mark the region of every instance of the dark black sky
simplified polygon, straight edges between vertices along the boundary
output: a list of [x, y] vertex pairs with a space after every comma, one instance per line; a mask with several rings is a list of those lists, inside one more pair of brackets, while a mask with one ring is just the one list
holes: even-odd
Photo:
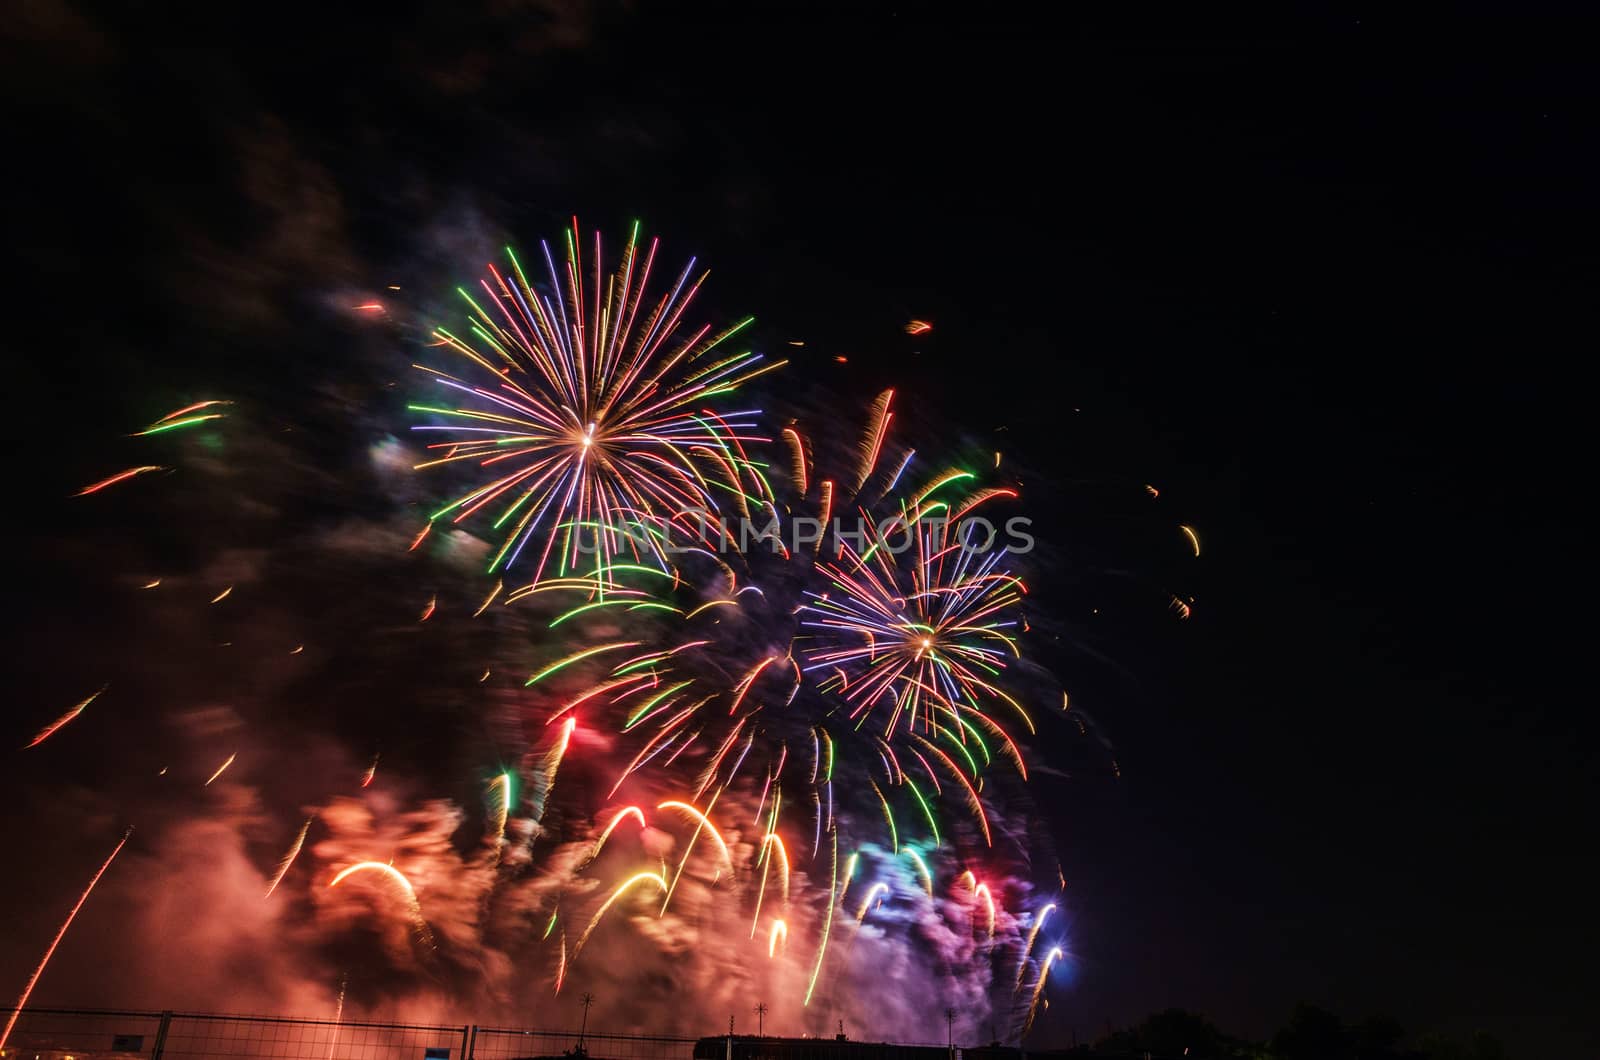
[[[31, 7], [8, 34], [9, 241], [25, 272], [10, 317], [13, 444], [54, 450], [48, 461], [14, 450], [22, 523], [32, 494], [55, 496], [101, 469], [93, 432], [145, 421], [195, 374], [214, 387], [268, 357], [282, 399], [346, 374], [319, 313], [332, 292], [438, 282], [506, 232], [524, 240], [555, 232], [572, 212], [612, 230], [635, 217], [712, 265], [717, 306], [755, 312], [768, 336], [806, 339], [809, 374], [853, 395], [891, 384], [926, 423], [961, 424], [963, 443], [1000, 446], [1021, 466], [1035, 519], [1066, 557], [1037, 580], [1065, 632], [1111, 662], [1086, 679], [1084, 701], [1115, 745], [1121, 781], [1064, 787], [1056, 826], [1068, 871], [1082, 975], [1044, 1025], [1083, 1036], [1170, 1004], [1198, 1008], [1239, 1033], [1265, 1034], [1303, 997], [1354, 1016], [1386, 1010], [1412, 1029], [1487, 1027], [1528, 1056], [1584, 1056], [1598, 1045], [1593, 1023], [1595, 728], [1580, 622], [1591, 608], [1577, 565], [1596, 259], [1596, 85], [1583, 28], [1479, 26], [1428, 35], [1356, 12], [1294, 26], [1102, 32], [1020, 18], [984, 24], [881, 14], [752, 16], [493, 4], [474, 9], [93, 11], [59, 2]], [[27, 577], [13, 619], [51, 614], [50, 587]], [[1156, 532], [1130, 511], [1144, 482], [1162, 487]], [[1174, 622], [1159, 588], [1195, 597], [1193, 620]], [[937, 326], [919, 348], [897, 331], [913, 315]], [[1187, 560], [1176, 523], [1198, 527], [1205, 554]], [[7, 728], [26, 733], [39, 712], [32, 702]]]

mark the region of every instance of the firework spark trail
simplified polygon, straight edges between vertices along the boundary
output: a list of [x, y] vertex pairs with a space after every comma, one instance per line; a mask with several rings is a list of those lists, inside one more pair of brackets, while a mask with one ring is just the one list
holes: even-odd
[[[831, 848], [831, 872], [829, 898], [823, 928], [818, 947], [817, 955], [804, 998], [803, 1005], [809, 1008], [824, 961], [836, 906], [842, 899], [842, 892], [838, 879], [838, 852], [837, 831], [830, 828]], [[848, 876], [844, 885], [848, 886]]]
[[93, 483], [78, 491], [75, 495], [80, 497], [94, 494], [104, 489], [145, 473], [164, 470], [161, 466], [146, 465], [133, 467]]
[[364, 774], [360, 786], [365, 789], [371, 784], [375, 776], [381, 754], [381, 752], [374, 755], [373, 760]]
[[0, 1036], [0, 1051], [4, 1047], [31, 994], [43, 972], [76, 916], [103, 875], [126, 843], [133, 829], [130, 827], [91, 879], [72, 908], [26, 984]]
[[659, 804], [658, 809], [674, 809], [687, 813], [696, 819], [696, 828], [685, 848], [684, 854], [673, 877], [671, 885], [666, 887], [661, 910], [658, 916], [664, 915], [694, 847], [702, 831], [709, 832], [719, 849], [731, 875], [735, 871], [731, 853], [719, 830], [710, 822], [709, 813], [722, 793], [720, 788], [710, 800], [704, 813], [688, 803], [672, 800]]
[[575, 961], [589, 937], [610, 907], [634, 886], [647, 880], [656, 884], [659, 891], [665, 893], [668, 886], [662, 874], [647, 871], [634, 874], [618, 886], [596, 912], [573, 948], [571, 959]]
[[263, 898], [270, 898], [284, 878], [302, 848], [313, 818], [308, 817], [295, 839], [281, 860], [265, 894]]
[[197, 425], [204, 422], [223, 418], [226, 413], [218, 412], [201, 413], [201, 410], [232, 404], [232, 401], [216, 400], [208, 400], [195, 403], [173, 411], [162, 417], [144, 429], [134, 433], [133, 437], [140, 437], [160, 434]]
[[329, 1048], [328, 1059], [332, 1060], [337, 1042], [348, 983], [348, 972], [342, 976], [337, 1002]]
[[110, 685], [105, 685], [71, 708], [57, 719], [39, 731], [24, 749], [35, 747], [42, 743], [62, 727], [76, 718], [88, 706], [108, 689]]
[[419, 940], [429, 949], [434, 948], [432, 933], [422, 912], [417, 894], [409, 879], [391, 864], [375, 861], [362, 861], [343, 869], [329, 883], [329, 888], [336, 887], [349, 877], [359, 872], [372, 871], [378, 872], [397, 885], [406, 899], [408, 915]]
[[237, 751], [228, 757], [208, 779], [203, 786], [208, 786], [223, 774], [235, 760], [237, 756]]
[[1035, 918], [1026, 939], [1019, 962], [1016, 984], [1016, 989], [1020, 990], [1029, 958], [1038, 935], [1050, 913], [1056, 908], [1053, 903], [1045, 906]]
[[773, 958], [779, 945], [787, 943], [788, 930], [786, 921], [779, 919], [774, 919], [769, 935], [768, 954], [769, 959]]
[[597, 858], [611, 834], [624, 818], [630, 816], [636, 817], [642, 830], [648, 827], [646, 820], [642, 811], [638, 806], [630, 805], [617, 812], [602, 831], [587, 858], [580, 864], [580, 868]]
[[[706, 276], [691, 281], [692, 259], [672, 288], [638, 323], [658, 244], [652, 241], [641, 269], [637, 224], [623, 249], [620, 267], [606, 283], [598, 232], [587, 272], [575, 219], [567, 234], [565, 268], [559, 270], [547, 244], [541, 245], [548, 273], [547, 295], [533, 287], [515, 254], [507, 249], [510, 272], [491, 265], [480, 285], [486, 304], [459, 290], [470, 311], [467, 338], [437, 328], [439, 343], [471, 364], [470, 373], [493, 381], [479, 385], [441, 370], [420, 366], [443, 390], [446, 403], [410, 406], [433, 421], [413, 428], [443, 438], [427, 447], [441, 454], [418, 468], [470, 462], [496, 476], [429, 516], [459, 523], [492, 504], [501, 512], [492, 524], [505, 538], [489, 565], [490, 572], [513, 566], [531, 542], [537, 557], [533, 582], [542, 582], [553, 559], [559, 578], [583, 564], [591, 551], [596, 579], [610, 583], [609, 567], [622, 558], [651, 562], [664, 571], [671, 567], [655, 535], [676, 511], [716, 511], [715, 487], [730, 492], [745, 508], [746, 486], [760, 482], [739, 454], [741, 442], [759, 440], [752, 411], [707, 415], [699, 405], [785, 363], [763, 364], [761, 354], [708, 355], [751, 321], [713, 334], [707, 326], [680, 337], [679, 323]], [[592, 278], [594, 302], [582, 297], [585, 278]], [[707, 478], [702, 463], [724, 476]]]
[[512, 799], [511, 777], [509, 773], [502, 772], [489, 781], [489, 796], [491, 801], [493, 842], [498, 847], [504, 844], [506, 827], [510, 814]]
[[1057, 947], [1050, 951], [1040, 971], [1030, 1002], [1026, 1018], [1022, 1030], [1022, 1035], [1025, 1036], [1031, 1028], [1035, 1018], [1044, 987], [1047, 981], [1050, 969], [1053, 963], [1064, 956], [1062, 949]]

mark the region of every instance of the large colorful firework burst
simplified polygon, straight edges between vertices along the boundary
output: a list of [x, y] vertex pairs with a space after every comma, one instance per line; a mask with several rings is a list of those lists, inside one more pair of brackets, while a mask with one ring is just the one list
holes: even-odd
[[743, 443], [759, 440], [753, 411], [720, 412], [706, 404], [785, 362], [764, 363], [761, 353], [717, 353], [750, 319], [715, 333], [707, 324], [686, 333], [682, 320], [705, 278], [691, 258], [667, 293], [652, 305], [646, 300], [659, 242], [653, 239], [641, 259], [636, 223], [615, 272], [606, 277], [601, 237], [595, 232], [590, 262], [584, 263], [576, 219], [565, 237], [565, 259], [559, 268], [547, 242], [540, 244], [549, 279], [542, 290], [530, 282], [514, 252], [508, 248], [509, 273], [491, 264], [481, 284], [485, 303], [460, 290], [471, 312], [467, 338], [438, 327], [438, 345], [464, 357], [476, 381], [422, 365], [458, 404], [413, 404], [435, 421], [412, 428], [438, 438], [427, 446], [438, 455], [418, 467], [473, 463], [489, 478], [432, 515], [429, 523], [448, 517], [457, 524], [492, 506], [503, 539], [489, 570], [509, 567], [534, 544], [534, 582], [542, 582], [553, 558], [559, 576], [592, 569], [603, 584], [619, 559], [669, 568], [662, 544], [663, 529], [675, 516], [717, 509], [724, 493], [746, 502], [744, 479], [760, 474], [744, 456]]

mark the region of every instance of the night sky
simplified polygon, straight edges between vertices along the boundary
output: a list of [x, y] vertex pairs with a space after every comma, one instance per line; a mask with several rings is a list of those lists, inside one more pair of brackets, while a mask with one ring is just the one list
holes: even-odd
[[[910, 15], [695, 13], [544, 2], [368, 10], [203, 7], [102, 11], [54, 0], [26, 6], [4, 31], [10, 281], [11, 591], [6, 728], [15, 747], [89, 687], [135, 616], [126, 594], [97, 588], [122, 551], [197, 566], [218, 542], [248, 551], [290, 526], [274, 517], [203, 520], [199, 499], [87, 510], [70, 493], [129, 463], [125, 434], [193, 398], [224, 395], [299, 423], [341, 401], [364, 411], [345, 433], [316, 435], [272, 495], [307, 521], [336, 509], [340, 461], [405, 420], [386, 383], [406, 376], [419, 336], [355, 319], [344, 307], [392, 284], [420, 320], [503, 243], [556, 235], [572, 214], [614, 233], [638, 217], [674, 252], [710, 263], [709, 305], [725, 318], [751, 313], [771, 349], [802, 339], [787, 400], [836, 409], [852, 431], [872, 393], [896, 386], [907, 427], [974, 451], [1003, 450], [1044, 547], [1030, 588], [1049, 634], [1038, 659], [1075, 692], [1116, 764], [1037, 781], [1067, 881], [1077, 973], [1035, 1032], [1054, 1043], [1087, 1038], [1170, 1005], [1200, 1010], [1239, 1035], [1267, 1035], [1302, 998], [1355, 1018], [1385, 1011], [1412, 1031], [1489, 1029], [1524, 1057], [1593, 1054], [1595, 723], [1579, 631], [1592, 606], [1575, 558], [1584, 496], [1596, 224], [1596, 84], [1581, 28], [1480, 26], [1443, 40], [1352, 12], [1298, 25], [1189, 31], [920, 20]], [[33, 869], [82, 878], [119, 830], [104, 822], [79, 841], [59, 806], [88, 805], [121, 751], [82, 737], [83, 766], [8, 753], [5, 908], [34, 927], [0, 951], [1, 990], [21, 985], [62, 902]], [[230, 671], [218, 662], [176, 689], [151, 674], [118, 710], [121, 725]], [[117, 1003], [109, 978], [88, 998], [47, 979], [38, 997], [54, 1003]], [[425, 746], [438, 719], [420, 712], [392, 742]], [[1187, 623], [1167, 607], [1172, 593], [1195, 601]], [[902, 333], [909, 318], [934, 322], [925, 341]], [[1177, 524], [1196, 527], [1204, 549], [1195, 559]]]

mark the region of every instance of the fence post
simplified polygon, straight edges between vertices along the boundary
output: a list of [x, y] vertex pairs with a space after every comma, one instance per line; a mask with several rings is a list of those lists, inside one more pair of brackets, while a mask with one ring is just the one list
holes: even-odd
[[466, 1058], [471, 1058], [473, 1045], [472, 1025], [463, 1025], [462, 1029], [461, 1048], [461, 1055]]
[[160, 1013], [160, 1020], [156, 1035], [152, 1053], [152, 1060], [162, 1060], [165, 1045], [173, 1013], [170, 1009]]

